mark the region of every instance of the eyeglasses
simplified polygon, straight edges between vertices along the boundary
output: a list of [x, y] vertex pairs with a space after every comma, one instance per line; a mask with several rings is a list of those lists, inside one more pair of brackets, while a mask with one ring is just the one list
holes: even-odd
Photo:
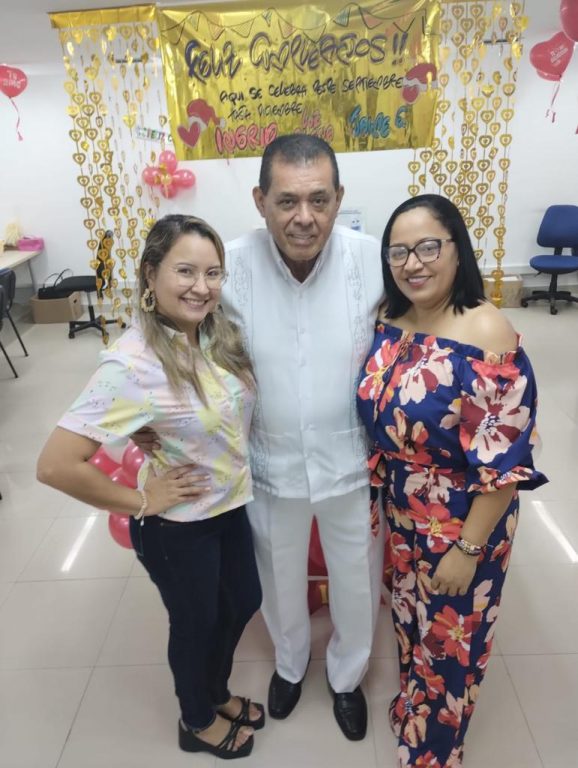
[[176, 267], [170, 267], [176, 276], [177, 284], [183, 287], [194, 287], [202, 276], [205, 283], [209, 289], [216, 289], [221, 287], [227, 278], [227, 272], [223, 269], [219, 267], [211, 268], [204, 273], [193, 267], [187, 266], [180, 266]]
[[413, 248], [409, 248], [407, 245], [401, 244], [392, 245], [384, 249], [384, 256], [391, 266], [400, 267], [405, 265], [411, 253], [414, 253], [419, 260], [423, 264], [432, 262], [438, 259], [440, 255], [442, 244], [448, 242], [452, 242], [454, 238], [447, 238], [443, 239], [435, 238], [428, 238], [418, 242]]

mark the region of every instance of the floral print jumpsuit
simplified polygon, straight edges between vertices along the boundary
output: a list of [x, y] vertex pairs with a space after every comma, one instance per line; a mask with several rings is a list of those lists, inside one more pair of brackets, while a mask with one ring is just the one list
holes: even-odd
[[547, 479], [534, 469], [531, 455], [537, 392], [531, 366], [522, 348], [499, 356], [452, 340], [406, 331], [378, 322], [373, 346], [363, 369], [358, 390], [358, 409], [374, 444], [369, 460], [375, 497], [378, 487], [383, 485], [392, 559], [392, 613], [398, 644], [401, 689], [389, 708], [390, 725], [399, 740], [398, 757], [400, 768], [461, 768], [465, 734], [473, 711], [490, 654], [502, 589], [519, 512], [517, 493], [496, 526], [480, 559], [470, 588], [465, 596], [438, 595], [431, 587], [431, 579], [441, 558], [458, 538], [474, 497], [516, 482], [519, 489], [534, 489]]

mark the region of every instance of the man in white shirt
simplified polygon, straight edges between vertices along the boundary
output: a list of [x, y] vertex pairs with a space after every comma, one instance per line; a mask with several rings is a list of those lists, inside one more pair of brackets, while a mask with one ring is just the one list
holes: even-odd
[[229, 243], [226, 249], [229, 278], [221, 296], [226, 313], [243, 328], [258, 383], [258, 402], [251, 432], [251, 458], [256, 500], [248, 505], [264, 596], [262, 611], [275, 647], [276, 669], [269, 687], [269, 711], [272, 718], [285, 719], [297, 704], [310, 655], [310, 623], [307, 600], [307, 569], [311, 522], [316, 517], [329, 576], [330, 609], [334, 630], [327, 649], [327, 674], [338, 724], [348, 739], [363, 739], [367, 725], [367, 708], [360, 684], [366, 672], [379, 604], [383, 550], [381, 513], [370, 513], [365, 434], [356, 414], [355, 395], [358, 374], [372, 340], [373, 328], [383, 289], [379, 243], [374, 238], [334, 225], [343, 193], [336, 158], [328, 144], [315, 137], [296, 134], [277, 138], [264, 152], [258, 186], [253, 191], [255, 203], [268, 226]]

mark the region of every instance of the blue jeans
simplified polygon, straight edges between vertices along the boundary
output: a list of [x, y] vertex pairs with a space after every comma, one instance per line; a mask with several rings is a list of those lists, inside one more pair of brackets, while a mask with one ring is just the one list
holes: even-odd
[[260, 606], [262, 597], [250, 528], [244, 506], [209, 519], [185, 523], [174, 522], [155, 516], [145, 518], [143, 526], [132, 518], [130, 522], [131, 539], [138, 558], [159, 590], [170, 621], [168, 658], [175, 682], [175, 691], [180, 704], [182, 720], [192, 728], [205, 728], [215, 719], [215, 707], [229, 700], [228, 680], [232, 667], [234, 651], [247, 623]]

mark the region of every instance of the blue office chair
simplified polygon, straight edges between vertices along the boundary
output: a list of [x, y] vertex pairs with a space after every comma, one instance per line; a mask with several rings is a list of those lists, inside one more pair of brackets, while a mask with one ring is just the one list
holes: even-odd
[[[547, 208], [538, 233], [537, 241], [540, 246], [554, 248], [554, 254], [533, 256], [530, 260], [530, 265], [539, 273], [550, 275], [550, 284], [548, 290], [536, 290], [522, 300], [521, 305], [527, 308], [528, 302], [544, 299], [549, 301], [551, 315], [557, 315], [556, 301], [578, 302], [578, 298], [565, 290], [558, 290], [558, 276], [571, 273], [578, 270], [578, 206], [572, 205], [554, 205]], [[565, 249], [571, 249], [572, 255], [562, 253]]]

